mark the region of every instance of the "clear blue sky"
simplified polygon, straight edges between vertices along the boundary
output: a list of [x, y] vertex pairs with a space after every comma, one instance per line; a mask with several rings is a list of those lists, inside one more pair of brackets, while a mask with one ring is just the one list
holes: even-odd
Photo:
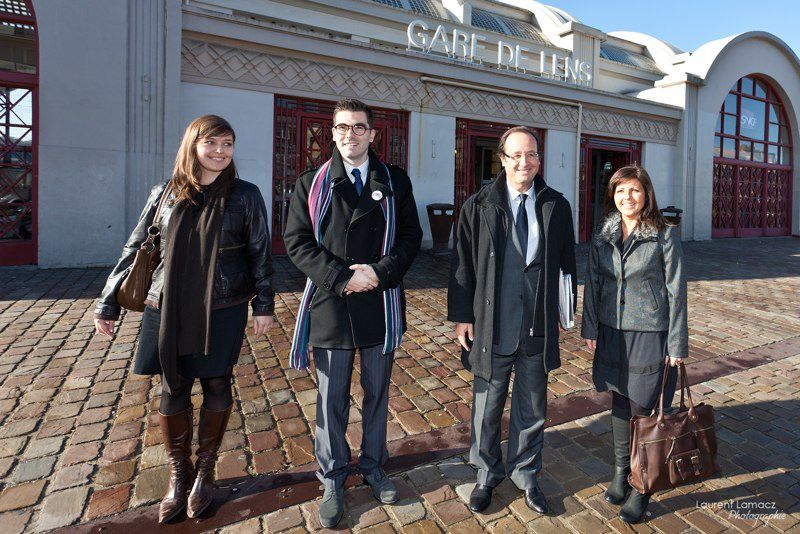
[[747, 31], [758, 30], [770, 32], [783, 40], [800, 56], [800, 2], [796, 0], [765, 0], [761, 1], [727, 0], [669, 0], [665, 1], [643, 0], [541, 0], [546, 4], [563, 9], [585, 24], [605, 32], [620, 31], [636, 31], [648, 34], [668, 42], [690, 53], [706, 42]]

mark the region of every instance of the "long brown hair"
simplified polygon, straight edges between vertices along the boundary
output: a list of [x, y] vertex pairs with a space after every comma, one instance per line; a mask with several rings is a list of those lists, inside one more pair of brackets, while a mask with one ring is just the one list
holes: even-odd
[[639, 181], [645, 193], [645, 205], [640, 215], [640, 224], [650, 226], [660, 232], [666, 227], [668, 223], [659, 210], [657, 203], [653, 185], [648, 173], [643, 167], [636, 165], [630, 165], [618, 169], [612, 176], [606, 190], [604, 212], [604, 217], [618, 211], [614, 199], [615, 190], [621, 183], [627, 180], [634, 179]]
[[[200, 178], [202, 174], [202, 168], [196, 152], [196, 144], [201, 139], [231, 135], [235, 143], [235, 133], [228, 121], [216, 115], [204, 115], [193, 120], [185, 130], [176, 158], [170, 184], [176, 196], [177, 201], [185, 200], [190, 203], [194, 203], [193, 197], [200, 191]], [[229, 164], [220, 174], [217, 179], [226, 182], [223, 189], [228, 190], [237, 175], [236, 167], [232, 159]]]

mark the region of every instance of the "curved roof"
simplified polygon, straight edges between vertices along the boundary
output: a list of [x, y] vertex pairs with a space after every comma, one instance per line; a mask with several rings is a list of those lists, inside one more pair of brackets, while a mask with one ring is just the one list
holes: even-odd
[[373, 2], [400, 9], [410, 10], [416, 13], [437, 18], [443, 18], [444, 14], [441, 12], [437, 3], [431, 0], [372, 0]]
[[760, 31], [750, 31], [709, 42], [698, 48], [687, 60], [682, 66], [681, 70], [705, 79], [718, 57], [737, 44], [745, 40], [755, 38], [767, 40], [782, 50], [795, 64], [800, 71], [800, 59], [792, 49], [782, 40], [771, 33]]
[[531, 23], [493, 13], [479, 8], [472, 8], [472, 25], [479, 28], [533, 41], [543, 45], [548, 45], [549, 43], [542, 31]]
[[677, 57], [685, 52], [674, 45], [650, 35], [639, 32], [623, 31], [615, 31], [607, 34], [614, 37], [644, 46], [655, 65], [663, 72], [669, 72], [674, 70], [674, 66]]
[[580, 22], [579, 20], [570, 14], [563, 10], [549, 5], [543, 5], [543, 8], [548, 10], [552, 12], [557, 18], [561, 19], [563, 23], [574, 21], [575, 22]]
[[600, 57], [607, 60], [659, 74], [664, 74], [664, 72], [652, 58], [644, 54], [632, 52], [621, 47], [616, 46], [612, 44], [603, 42], [600, 46]]

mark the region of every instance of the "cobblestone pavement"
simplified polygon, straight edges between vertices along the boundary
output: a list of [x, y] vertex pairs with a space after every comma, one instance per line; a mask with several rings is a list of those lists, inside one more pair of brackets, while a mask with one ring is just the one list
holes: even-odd
[[[158, 501], [166, 483], [166, 461], [154, 415], [160, 390], [159, 380], [128, 373], [141, 314], [124, 314], [114, 343], [93, 336], [92, 308], [108, 270], [102, 269], [58, 269], [0, 268], [0, 523], [5, 531], [42, 530], [87, 521]], [[685, 244], [689, 290], [690, 354], [695, 362], [800, 336], [800, 240], [788, 238], [716, 241]], [[230, 480], [305, 466], [313, 462], [312, 435], [316, 396], [314, 373], [288, 369], [288, 350], [303, 279], [283, 258], [276, 261], [276, 325], [266, 340], [247, 339], [234, 372], [236, 404], [217, 469], [217, 478]], [[445, 319], [447, 258], [422, 254], [407, 277], [409, 330], [396, 356], [390, 392], [389, 441], [398, 440], [468, 420], [472, 376], [461, 367], [451, 325]], [[571, 474], [584, 463], [595, 483], [606, 479], [608, 453], [593, 446], [608, 438], [603, 417], [574, 426], [573, 422], [548, 432], [548, 461]], [[798, 430], [796, 410], [779, 406], [778, 413], [762, 406], [756, 414], [792, 422], [772, 441], [763, 430], [731, 416], [733, 435], [760, 448], [743, 449], [753, 463], [740, 467], [742, 481], [747, 470], [761, 470], [769, 446], [785, 445], [783, 469], [796, 468]], [[550, 374], [549, 397], [555, 398], [590, 389], [591, 355], [581, 347], [577, 327], [562, 338], [562, 367]], [[797, 364], [775, 370], [773, 378], [752, 387], [765, 389], [741, 399], [725, 389], [732, 385], [718, 380], [706, 387], [729, 400], [711, 396], [714, 405], [736, 401], [769, 401], [758, 396], [776, 393], [780, 400], [797, 394]], [[589, 483], [579, 498], [565, 498], [558, 526], [586, 531], [582, 526], [608, 514], [608, 510], [580, 510], [565, 503], [597, 503]], [[355, 517], [352, 513], [369, 504], [359, 489], [350, 493], [351, 524], [386, 524], [387, 511], [394, 526], [404, 524], [393, 511], [407, 508], [372, 508]], [[348, 440], [356, 449], [360, 441], [360, 404], [363, 394], [354, 372]], [[464, 476], [446, 475], [456, 487], [470, 476], [456, 458], [431, 470], [453, 469]], [[450, 525], [418, 501], [408, 507], [409, 518], [427, 510], [420, 520]], [[565, 479], [551, 476], [547, 483], [550, 495], [574, 491], [578, 484], [559, 486]], [[447, 509], [459, 514], [467, 510], [440, 483]], [[314, 504], [310, 504], [276, 513], [306, 520]], [[438, 478], [418, 484], [413, 472], [403, 475], [410, 495]], [[795, 484], [786, 495], [797, 495], [796, 471], [787, 474]], [[768, 480], [789, 481], [771, 468]], [[575, 449], [561, 437], [575, 440]], [[585, 246], [578, 257], [585, 260]]]
[[[800, 532], [800, 392], [800, 343], [794, 343], [797, 355], [692, 387], [693, 396], [715, 406], [721, 475], [706, 482], [656, 494], [651, 502], [646, 523], [630, 527], [617, 518], [619, 507], [608, 504], [602, 497], [610, 479], [612, 447], [609, 413], [582, 418], [545, 431], [542, 473], [537, 477], [553, 511], [545, 517], [527, 508], [523, 494], [507, 479], [495, 489], [492, 505], [482, 514], [472, 514], [467, 505], [476, 474], [463, 455], [417, 468], [393, 478], [401, 491], [401, 500], [393, 505], [380, 505], [365, 485], [346, 492], [346, 514], [337, 530], [370, 533], [412, 533], [553, 532], [601, 534], [607, 532], [662, 532], [668, 534], [683, 532]], [[216, 531], [222, 534], [287, 531], [296, 533], [319, 530], [316, 500], [236, 523]]]

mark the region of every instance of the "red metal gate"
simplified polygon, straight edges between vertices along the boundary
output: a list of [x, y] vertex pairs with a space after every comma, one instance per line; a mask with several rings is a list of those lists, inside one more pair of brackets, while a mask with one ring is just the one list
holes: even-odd
[[23, 0], [8, 0], [0, 3], [0, 26], [4, 28], [3, 47], [0, 47], [0, 265], [36, 264], [37, 259], [37, 190], [36, 185], [38, 104], [37, 95], [37, 52], [35, 18], [31, 4]]
[[[307, 170], [318, 167], [331, 156], [334, 145], [332, 139], [332, 116], [335, 102], [306, 99], [277, 95], [275, 102], [275, 121], [273, 191], [272, 251], [276, 254], [285, 254], [285, 246], [282, 238], [290, 201], [297, 177]], [[373, 108], [376, 136], [372, 146], [382, 161], [405, 168], [407, 163], [408, 116], [406, 112]]]
[[593, 171], [591, 163], [591, 151], [596, 150], [602, 150], [620, 153], [623, 164], [639, 164], [641, 160], [641, 143], [637, 141], [625, 140], [591, 136], [581, 136], [581, 143], [579, 196], [578, 200], [579, 210], [579, 242], [585, 242], [589, 240], [592, 230], [592, 222], [591, 192]]
[[791, 230], [792, 166], [791, 156], [792, 148], [791, 134], [780, 97], [767, 81], [757, 76], [746, 76], [736, 82], [724, 100], [720, 110], [715, 132], [712, 211], [712, 237], [752, 237], [789, 235]]
[[[454, 194], [454, 228], [457, 228], [458, 216], [464, 203], [478, 188], [474, 174], [477, 139], [493, 139], [498, 141], [504, 132], [513, 126], [508, 124], [491, 123], [465, 119], [457, 119], [456, 126], [456, 144]], [[538, 136], [540, 159], [540, 173], [544, 178], [544, 153], [545, 133], [544, 129], [530, 128]]]
[[718, 238], [731, 237], [765, 237], [790, 235], [790, 228], [792, 177], [792, 167], [779, 167], [739, 162], [731, 163], [715, 157], [713, 181], [712, 224], [712, 237]]

